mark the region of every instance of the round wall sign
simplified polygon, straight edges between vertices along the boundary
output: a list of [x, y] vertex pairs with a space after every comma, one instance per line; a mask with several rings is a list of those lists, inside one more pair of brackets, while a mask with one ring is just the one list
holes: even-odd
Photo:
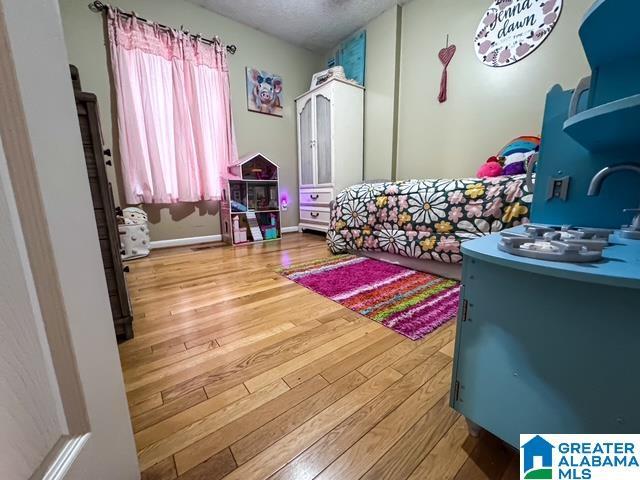
[[475, 50], [478, 57], [484, 64], [493, 67], [501, 67], [513, 64], [530, 54], [543, 43], [550, 34], [558, 21], [562, 8], [563, 0], [495, 0], [485, 14], [479, 25], [475, 38]]

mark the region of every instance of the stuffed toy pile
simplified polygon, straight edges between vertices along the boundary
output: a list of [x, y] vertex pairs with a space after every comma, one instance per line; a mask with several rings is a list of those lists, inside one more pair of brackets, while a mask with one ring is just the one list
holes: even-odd
[[486, 163], [481, 166], [477, 173], [477, 177], [482, 178], [522, 174], [526, 172], [526, 166], [531, 156], [538, 153], [540, 144], [540, 137], [532, 136], [521, 136], [508, 143], [497, 155], [489, 158]]

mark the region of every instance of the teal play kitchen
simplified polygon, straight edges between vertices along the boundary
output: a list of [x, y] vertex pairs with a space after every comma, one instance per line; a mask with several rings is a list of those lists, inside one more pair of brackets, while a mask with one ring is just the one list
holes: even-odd
[[578, 32], [593, 73], [574, 90], [566, 91], [557, 85], [547, 95], [531, 216], [532, 224], [464, 243], [463, 285], [459, 313], [450, 405], [466, 417], [473, 435], [481, 427], [517, 448], [520, 433], [640, 433], [640, 383], [637, 379], [640, 362], [640, 184], [640, 82], [640, 2], [636, 0], [598, 0], [587, 13]]

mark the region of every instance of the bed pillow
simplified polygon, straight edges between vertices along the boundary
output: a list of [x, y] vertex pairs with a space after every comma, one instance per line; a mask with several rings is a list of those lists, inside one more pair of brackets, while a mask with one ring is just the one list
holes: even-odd
[[511, 141], [501, 149], [497, 156], [500, 157], [507, 157], [515, 153], [527, 153], [533, 151], [535, 151], [539, 149], [541, 139], [537, 136], [521, 136], [516, 138]]

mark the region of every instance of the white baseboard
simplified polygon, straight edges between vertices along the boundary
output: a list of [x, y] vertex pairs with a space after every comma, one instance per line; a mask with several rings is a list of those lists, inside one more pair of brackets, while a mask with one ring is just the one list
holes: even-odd
[[150, 242], [150, 249], [156, 249], [173, 247], [195, 245], [205, 243], [216, 242], [222, 240], [222, 236], [219, 234], [215, 235], [211, 235], [195, 237], [153, 241]]
[[[185, 246], [222, 241], [222, 237], [219, 233], [218, 235], [211, 235], [195, 237], [184, 238], [153, 241], [150, 242], [150, 249], [170, 248], [171, 247]], [[298, 226], [292, 226], [290, 227], [283, 227], [281, 230], [282, 233], [297, 233], [299, 230]]]

